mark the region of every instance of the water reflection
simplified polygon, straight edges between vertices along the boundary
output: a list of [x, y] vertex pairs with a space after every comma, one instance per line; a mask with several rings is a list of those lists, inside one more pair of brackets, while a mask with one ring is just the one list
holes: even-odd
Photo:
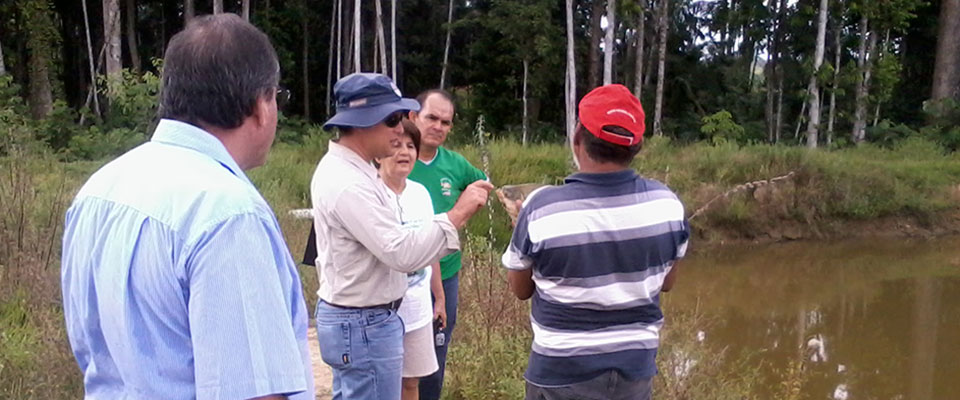
[[664, 298], [665, 310], [691, 308], [698, 302], [706, 314], [716, 316], [718, 321], [697, 337], [709, 345], [757, 352], [759, 359], [772, 368], [764, 368], [769, 387], [775, 388], [790, 363], [802, 360], [805, 370], [802, 392], [805, 399], [960, 399], [960, 326], [960, 236], [930, 240], [877, 239], [838, 243], [797, 243], [720, 249], [700, 252], [684, 262], [677, 288]]

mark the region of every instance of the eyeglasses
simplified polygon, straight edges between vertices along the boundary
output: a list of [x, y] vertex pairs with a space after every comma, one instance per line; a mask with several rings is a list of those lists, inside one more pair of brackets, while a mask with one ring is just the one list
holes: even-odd
[[276, 100], [278, 109], [283, 109], [289, 102], [291, 98], [291, 94], [290, 90], [284, 88], [278, 87], [276, 93]]
[[384, 119], [383, 122], [387, 127], [392, 128], [396, 127], [401, 121], [403, 117], [403, 112], [395, 112]]

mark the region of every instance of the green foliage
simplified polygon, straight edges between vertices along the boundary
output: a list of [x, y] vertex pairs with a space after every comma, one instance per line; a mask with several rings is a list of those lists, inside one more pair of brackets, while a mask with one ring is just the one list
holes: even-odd
[[894, 124], [888, 120], [883, 120], [875, 126], [867, 128], [867, 137], [874, 143], [887, 148], [892, 148], [898, 143], [904, 139], [918, 135], [918, 132], [903, 124]]
[[745, 131], [743, 127], [734, 122], [731, 114], [727, 110], [722, 110], [714, 114], [706, 116], [701, 119], [702, 124], [700, 130], [713, 144], [718, 145], [724, 144], [729, 142], [736, 143], [743, 136]]
[[887, 49], [882, 49], [881, 53], [873, 72], [873, 81], [871, 89], [872, 93], [872, 100], [876, 103], [884, 104], [893, 97], [895, 89], [899, 83], [900, 78], [902, 71], [902, 66], [898, 58]]
[[[0, 157], [24, 153], [33, 154], [45, 150], [44, 145], [38, 140], [37, 135], [32, 126], [32, 121], [27, 115], [26, 108], [21, 98], [16, 96], [0, 97]], [[17, 87], [8, 76], [0, 76], [0, 94], [15, 92]]]
[[32, 56], [39, 60], [41, 65], [31, 64], [31, 68], [46, 68], [50, 71], [55, 71], [59, 65], [58, 51], [61, 43], [61, 37], [56, 25], [54, 24], [53, 5], [49, 0], [18, 0], [19, 18], [15, 19], [18, 24], [17, 29], [26, 33], [26, 46]]
[[939, 101], [928, 101], [924, 103], [923, 110], [928, 122], [927, 126], [921, 129], [924, 134], [936, 141], [946, 148], [955, 151], [960, 150], [960, 103], [956, 100], [947, 98]]
[[67, 160], [99, 160], [118, 156], [146, 141], [147, 135], [141, 131], [135, 131], [128, 128], [116, 128], [103, 133], [98, 126], [93, 126], [70, 138]]
[[[159, 95], [161, 83], [159, 76], [162, 70], [162, 60], [154, 58], [153, 63], [158, 72], [147, 71], [139, 74], [129, 68], [124, 68], [121, 74], [113, 77], [102, 76], [98, 78], [100, 91], [109, 101], [110, 109], [104, 122], [104, 131], [121, 128], [142, 132], [147, 132], [154, 122], [159, 101]], [[118, 82], [109, 82], [114, 79]], [[109, 88], [113, 88], [112, 92]]]
[[17, 95], [20, 90], [20, 86], [13, 81], [13, 75], [2, 75], [0, 78], [0, 110], [3, 110], [16, 113], [20, 115], [25, 115], [26, 110], [22, 98]]
[[455, 89], [458, 100], [458, 116], [454, 141], [462, 140], [464, 132], [472, 131], [472, 126], [481, 114], [485, 116], [488, 127], [504, 136], [519, 137], [523, 108], [523, 61], [529, 62], [528, 84], [529, 118], [534, 127], [538, 121], [549, 121], [548, 125], [557, 127], [562, 115], [562, 99], [554, 96], [563, 86], [562, 81], [564, 61], [564, 46], [562, 25], [555, 18], [560, 12], [559, 3], [545, 0], [527, 1], [495, 0], [477, 2], [475, 11], [454, 24], [456, 31], [470, 37], [466, 50], [471, 57], [470, 63], [461, 66], [464, 79], [474, 84], [462, 85]]
[[20, 296], [16, 296], [13, 300], [0, 304], [0, 376], [4, 376], [3, 371], [22, 368], [32, 361], [32, 349], [38, 345], [37, 333], [29, 324], [26, 301]]
[[7, 108], [0, 108], [0, 176], [0, 398], [32, 399], [75, 398], [83, 394], [78, 391], [80, 378], [70, 352], [59, 307], [60, 301], [58, 258], [63, 213], [75, 184], [92, 172], [86, 166], [66, 168], [54, 157], [44, 142], [38, 139], [28, 118], [14, 114]]
[[20, 397], [25, 391], [30, 382], [24, 382], [23, 376], [19, 376], [18, 372], [25, 370], [37, 361], [34, 352], [40, 345], [37, 329], [30, 324], [26, 303], [20, 296], [5, 302], [0, 302], [0, 396], [7, 398]]
[[330, 138], [330, 134], [322, 129], [322, 125], [313, 124], [299, 116], [290, 116], [281, 112], [279, 116], [278, 125], [276, 135], [276, 140], [280, 142], [294, 144], [303, 143], [311, 138], [318, 137]]
[[459, 316], [457, 338], [451, 345], [445, 382], [444, 399], [514, 399], [520, 397], [524, 389], [523, 373], [526, 368], [531, 338], [527, 316], [529, 310], [526, 303], [516, 300], [505, 284], [505, 273], [497, 261], [498, 257], [486, 236], [472, 233], [466, 236], [464, 252], [465, 266], [461, 273]]
[[0, 398], [11, 399], [35, 399], [72, 398], [82, 397], [82, 379], [70, 352], [65, 333], [62, 327], [63, 315], [55, 311], [39, 310], [29, 304], [24, 293], [20, 291], [0, 298]]

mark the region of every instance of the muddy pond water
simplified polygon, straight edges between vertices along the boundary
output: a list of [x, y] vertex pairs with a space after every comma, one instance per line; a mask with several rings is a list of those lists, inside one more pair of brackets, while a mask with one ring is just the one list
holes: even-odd
[[671, 310], [699, 308], [709, 319], [697, 335], [702, 345], [726, 350], [726, 354], [746, 354], [761, 367], [761, 385], [772, 397], [790, 365], [802, 365], [801, 399], [960, 399], [960, 236], [931, 239], [876, 239], [832, 242], [807, 242], [728, 247], [697, 251], [683, 262], [675, 291], [664, 295], [664, 307], [668, 325]]

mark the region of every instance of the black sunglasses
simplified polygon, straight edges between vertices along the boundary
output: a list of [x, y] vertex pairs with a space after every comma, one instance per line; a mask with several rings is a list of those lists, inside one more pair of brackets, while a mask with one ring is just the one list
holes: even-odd
[[396, 127], [401, 121], [403, 117], [404, 113], [402, 112], [395, 112], [384, 119], [383, 122], [387, 127], [392, 128]]
[[276, 100], [278, 109], [283, 109], [289, 102], [291, 98], [291, 94], [290, 90], [284, 88], [278, 87], [276, 91]]

